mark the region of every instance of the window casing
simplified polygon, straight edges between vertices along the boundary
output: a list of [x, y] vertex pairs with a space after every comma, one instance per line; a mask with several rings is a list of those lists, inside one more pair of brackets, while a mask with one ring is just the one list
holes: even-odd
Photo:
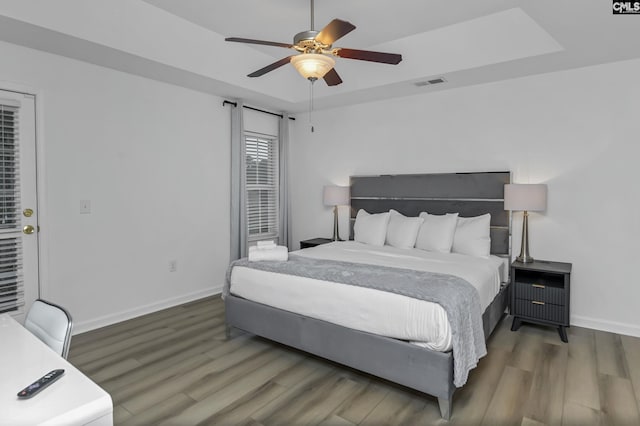
[[277, 137], [247, 132], [245, 134], [247, 221], [247, 235], [248, 241], [255, 241], [267, 239], [274, 239], [278, 237], [279, 211], [278, 207], [279, 191], [278, 184], [279, 178], [278, 142]]

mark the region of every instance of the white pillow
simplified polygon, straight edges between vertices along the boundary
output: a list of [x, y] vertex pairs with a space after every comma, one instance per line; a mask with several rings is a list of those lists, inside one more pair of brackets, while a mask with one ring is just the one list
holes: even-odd
[[419, 229], [424, 220], [419, 217], [407, 217], [392, 209], [389, 212], [390, 216], [386, 236], [386, 243], [391, 246], [399, 248], [413, 248], [415, 244]]
[[457, 221], [458, 213], [448, 213], [445, 215], [434, 215], [423, 212], [418, 216], [424, 219], [424, 223], [421, 225], [416, 242], [415, 247], [423, 250], [447, 253], [451, 251]]
[[387, 227], [389, 220], [389, 213], [370, 214], [361, 208], [357, 214], [354, 226], [354, 240], [358, 242], [379, 246], [383, 246], [385, 242], [387, 231]]
[[486, 258], [490, 256], [490, 248], [491, 244], [490, 235], [490, 227], [491, 215], [488, 213], [480, 216], [464, 218], [465, 217], [458, 217], [451, 252]]

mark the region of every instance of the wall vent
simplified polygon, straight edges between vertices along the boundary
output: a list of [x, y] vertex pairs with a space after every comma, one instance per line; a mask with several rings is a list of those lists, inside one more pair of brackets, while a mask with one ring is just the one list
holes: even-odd
[[432, 79], [423, 81], [415, 82], [414, 85], [418, 87], [420, 87], [437, 84], [445, 83], [446, 81], [447, 80], [442, 77]]

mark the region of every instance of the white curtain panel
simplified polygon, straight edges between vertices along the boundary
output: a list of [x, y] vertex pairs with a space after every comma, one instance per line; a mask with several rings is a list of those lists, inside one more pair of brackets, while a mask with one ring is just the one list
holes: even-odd
[[289, 191], [289, 115], [284, 113], [279, 122], [279, 211], [280, 215], [279, 220], [279, 245], [286, 245], [289, 249], [293, 248], [291, 238], [292, 236], [290, 231], [291, 227], [290, 204]]
[[246, 193], [245, 189], [246, 179], [246, 157], [244, 139], [243, 106], [242, 102], [238, 101], [236, 106], [231, 109], [231, 182], [230, 243], [230, 260], [232, 261], [247, 256], [247, 229], [246, 206]]

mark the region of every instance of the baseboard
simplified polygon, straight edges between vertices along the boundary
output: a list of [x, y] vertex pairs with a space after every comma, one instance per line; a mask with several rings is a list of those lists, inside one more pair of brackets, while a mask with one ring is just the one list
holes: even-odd
[[640, 326], [617, 322], [587, 317], [573, 315], [571, 318], [571, 325], [604, 331], [636, 337], [640, 337]]
[[140, 306], [130, 310], [122, 311], [86, 321], [74, 323], [73, 334], [75, 335], [110, 325], [147, 314], [206, 297], [221, 293], [222, 286], [206, 289], [155, 302], [147, 305]]

